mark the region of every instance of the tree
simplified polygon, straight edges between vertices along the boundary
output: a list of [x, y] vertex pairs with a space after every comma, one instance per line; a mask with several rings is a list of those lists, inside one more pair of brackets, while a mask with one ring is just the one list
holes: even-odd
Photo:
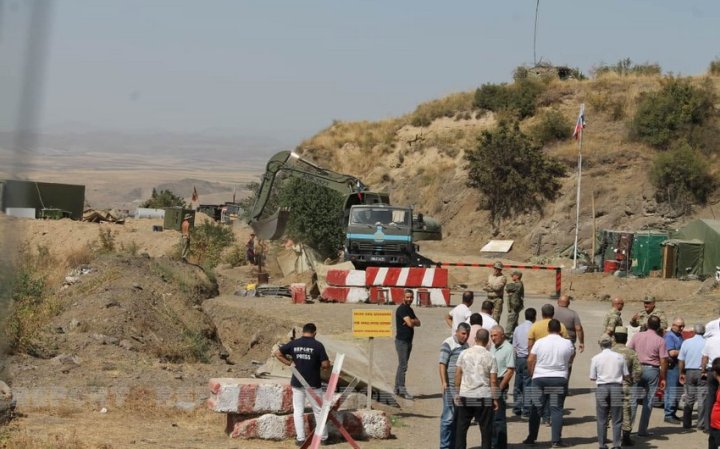
[[499, 219], [534, 210], [541, 211], [545, 201], [553, 200], [558, 196], [561, 185], [557, 179], [566, 175], [565, 167], [555, 159], [547, 157], [542, 153], [540, 144], [534, 142], [520, 131], [518, 123], [501, 123], [499, 128], [491, 131], [484, 131], [481, 136], [477, 148], [468, 151], [464, 158], [468, 161], [468, 186], [478, 189], [484, 196], [482, 207], [490, 211], [491, 222], [496, 226]]
[[315, 249], [324, 257], [336, 257], [343, 244], [344, 239], [342, 219], [343, 215], [344, 198], [340, 193], [300, 178], [291, 178], [284, 181], [279, 194], [280, 206], [288, 208], [291, 212], [286, 232], [287, 236], [296, 241], [305, 243]]
[[656, 189], [656, 198], [662, 202], [667, 202], [674, 208], [685, 212], [689, 211], [690, 203], [694, 201], [704, 204], [716, 186], [716, 180], [710, 172], [707, 162], [699, 152], [688, 144], [684, 142], [675, 146], [668, 151], [658, 154], [651, 169], [650, 178]]
[[169, 190], [162, 190], [158, 193], [154, 187], [150, 198], [143, 203], [142, 202], [141, 207], [146, 208], [152, 208], [159, 209], [169, 207], [180, 207], [184, 208], [188, 206], [183, 199]]

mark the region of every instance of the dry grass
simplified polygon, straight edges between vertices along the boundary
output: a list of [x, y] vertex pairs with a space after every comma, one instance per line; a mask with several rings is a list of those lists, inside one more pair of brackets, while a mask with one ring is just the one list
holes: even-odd
[[65, 266], [70, 269], [73, 269], [81, 266], [90, 264], [94, 260], [95, 256], [91, 247], [87, 245], [76, 249], [71, 250], [66, 256], [65, 261]]

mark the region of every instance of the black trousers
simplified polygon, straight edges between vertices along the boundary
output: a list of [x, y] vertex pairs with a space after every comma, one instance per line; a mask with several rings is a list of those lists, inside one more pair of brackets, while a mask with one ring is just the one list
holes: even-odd
[[491, 449], [492, 427], [494, 416], [492, 399], [482, 399], [468, 398], [460, 397], [461, 404], [457, 409], [457, 421], [455, 449], [466, 449], [467, 445], [467, 433], [473, 418], [477, 421], [481, 435], [481, 449]]

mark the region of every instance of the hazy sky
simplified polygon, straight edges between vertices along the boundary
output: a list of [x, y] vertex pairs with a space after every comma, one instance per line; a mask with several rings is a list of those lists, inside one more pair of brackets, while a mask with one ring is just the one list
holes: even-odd
[[[533, 63], [533, 25], [536, 0], [491, 1], [359, 0], [222, 1], [218, 0], [55, 0], [52, 12], [41, 119], [44, 126], [69, 128], [83, 126], [123, 130], [201, 131], [215, 128], [227, 133], [274, 136], [291, 145], [329, 125], [334, 120], [376, 120], [411, 112], [419, 103], [455, 92], [473, 89], [486, 82], [510, 81], [515, 66]], [[710, 61], [720, 56], [720, 1], [636, 0], [541, 0], [536, 55], [544, 61], [578, 67], [586, 73], [599, 62], [614, 63], [627, 56], [636, 62], [658, 62], [664, 71], [692, 75], [704, 73]], [[5, 8], [19, 0], [3, 0]]]

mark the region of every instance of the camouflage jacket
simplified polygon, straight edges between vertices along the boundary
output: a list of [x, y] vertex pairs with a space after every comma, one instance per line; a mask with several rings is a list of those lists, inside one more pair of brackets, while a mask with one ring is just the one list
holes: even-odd
[[508, 305], [511, 310], [518, 311], [522, 310], [524, 307], [524, 286], [522, 281], [518, 280], [517, 282], [511, 282], [506, 285], [505, 290], [508, 295]]
[[647, 321], [650, 316], [656, 316], [661, 320], [661, 325], [660, 329], [666, 330], [668, 326], [668, 322], [665, 313], [656, 307], [652, 312], [648, 313], [644, 310], [641, 311], [637, 320], [631, 320], [630, 324], [634, 326], [640, 326], [641, 331], [647, 330]]
[[614, 333], [615, 327], [619, 326], [623, 326], [623, 320], [622, 322], [621, 312], [612, 307], [605, 317], [602, 328], [605, 334], [611, 335]]
[[504, 275], [495, 276], [494, 273], [489, 275], [487, 283], [484, 289], [488, 294], [488, 299], [498, 298], [502, 298], [507, 280]]
[[633, 349], [629, 348], [624, 344], [616, 343], [612, 348], [612, 350], [624, 356], [628, 370], [630, 374], [630, 379], [625, 379], [623, 384], [627, 386], [635, 384], [640, 380], [642, 371], [640, 363], [636, 353]]

